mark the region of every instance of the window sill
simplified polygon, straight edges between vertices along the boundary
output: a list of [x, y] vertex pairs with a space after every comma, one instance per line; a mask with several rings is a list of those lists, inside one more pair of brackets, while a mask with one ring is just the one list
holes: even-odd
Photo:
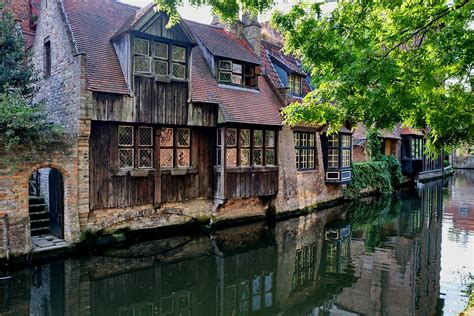
[[122, 176], [141, 177], [147, 177], [155, 174], [155, 169], [149, 168], [145, 169], [138, 169], [134, 168], [136, 169], [121, 169], [113, 170], [110, 172], [112, 176]]
[[265, 172], [278, 171], [278, 166], [254, 166], [244, 167], [240, 166], [242, 167], [227, 167], [226, 170], [229, 173], [241, 173], [260, 172]]
[[198, 172], [199, 171], [195, 168], [191, 167], [187, 168], [171, 168], [163, 169], [161, 170], [161, 174], [170, 174], [173, 176], [181, 176], [189, 174], [197, 174]]

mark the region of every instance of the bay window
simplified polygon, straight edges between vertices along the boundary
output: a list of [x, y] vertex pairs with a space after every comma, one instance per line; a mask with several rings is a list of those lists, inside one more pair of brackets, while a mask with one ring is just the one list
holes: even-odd
[[323, 158], [325, 163], [326, 175], [326, 182], [335, 182], [342, 183], [350, 181], [352, 177], [351, 167], [352, 163], [352, 137], [350, 131], [344, 128], [341, 132], [329, 135], [325, 134], [321, 136], [324, 152]]

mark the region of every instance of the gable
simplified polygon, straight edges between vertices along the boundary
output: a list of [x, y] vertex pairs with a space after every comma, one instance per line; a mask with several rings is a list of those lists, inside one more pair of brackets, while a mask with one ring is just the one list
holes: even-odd
[[168, 39], [174, 41], [185, 43], [193, 43], [194, 41], [184, 29], [181, 23], [176, 24], [172, 27], [168, 29], [166, 27], [169, 19], [167, 15], [163, 13], [159, 12], [154, 14], [152, 17], [147, 20], [145, 16], [140, 23], [137, 24], [133, 29], [136, 31], [150, 35]]

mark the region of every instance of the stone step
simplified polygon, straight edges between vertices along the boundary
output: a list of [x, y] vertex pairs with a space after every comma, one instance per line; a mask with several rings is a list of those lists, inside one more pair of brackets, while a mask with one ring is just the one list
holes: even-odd
[[49, 230], [50, 227], [50, 223], [49, 219], [46, 219], [42, 220], [30, 221], [31, 230], [32, 229], [40, 229], [40, 228]]
[[49, 212], [45, 211], [41, 212], [38, 212], [30, 213], [30, 219], [31, 221], [36, 220], [49, 219]]
[[32, 206], [30, 205], [44, 204], [45, 202], [44, 198], [43, 197], [39, 197], [31, 196], [29, 198], [29, 205]]
[[49, 226], [48, 228], [32, 228], [31, 231], [31, 236], [37, 236], [47, 234], [51, 233], [50, 232]]
[[38, 204], [36, 205], [31, 205], [29, 206], [29, 210], [30, 214], [33, 213], [39, 212], [43, 212], [46, 211], [47, 207], [46, 204]]

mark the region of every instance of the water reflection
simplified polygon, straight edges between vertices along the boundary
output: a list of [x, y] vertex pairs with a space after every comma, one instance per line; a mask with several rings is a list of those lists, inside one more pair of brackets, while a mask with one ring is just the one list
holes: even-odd
[[[196, 238], [182, 237], [145, 242], [126, 249], [111, 249], [100, 256], [68, 260], [18, 272], [9, 280], [0, 281], [0, 315], [126, 315], [135, 316], [158, 315], [431, 315], [442, 313], [446, 297], [440, 290], [441, 251], [443, 212], [443, 197], [446, 198], [446, 217], [464, 216], [467, 204], [467, 213], [472, 212], [473, 202], [465, 200], [466, 193], [459, 195], [455, 184], [443, 193], [442, 182], [427, 184], [420, 191], [403, 192], [401, 198], [387, 199], [366, 199], [349, 205], [279, 222], [270, 227], [263, 223], [218, 231], [209, 238], [205, 236]], [[453, 230], [462, 233], [471, 226], [453, 220]], [[460, 238], [469, 243], [473, 240]]]

